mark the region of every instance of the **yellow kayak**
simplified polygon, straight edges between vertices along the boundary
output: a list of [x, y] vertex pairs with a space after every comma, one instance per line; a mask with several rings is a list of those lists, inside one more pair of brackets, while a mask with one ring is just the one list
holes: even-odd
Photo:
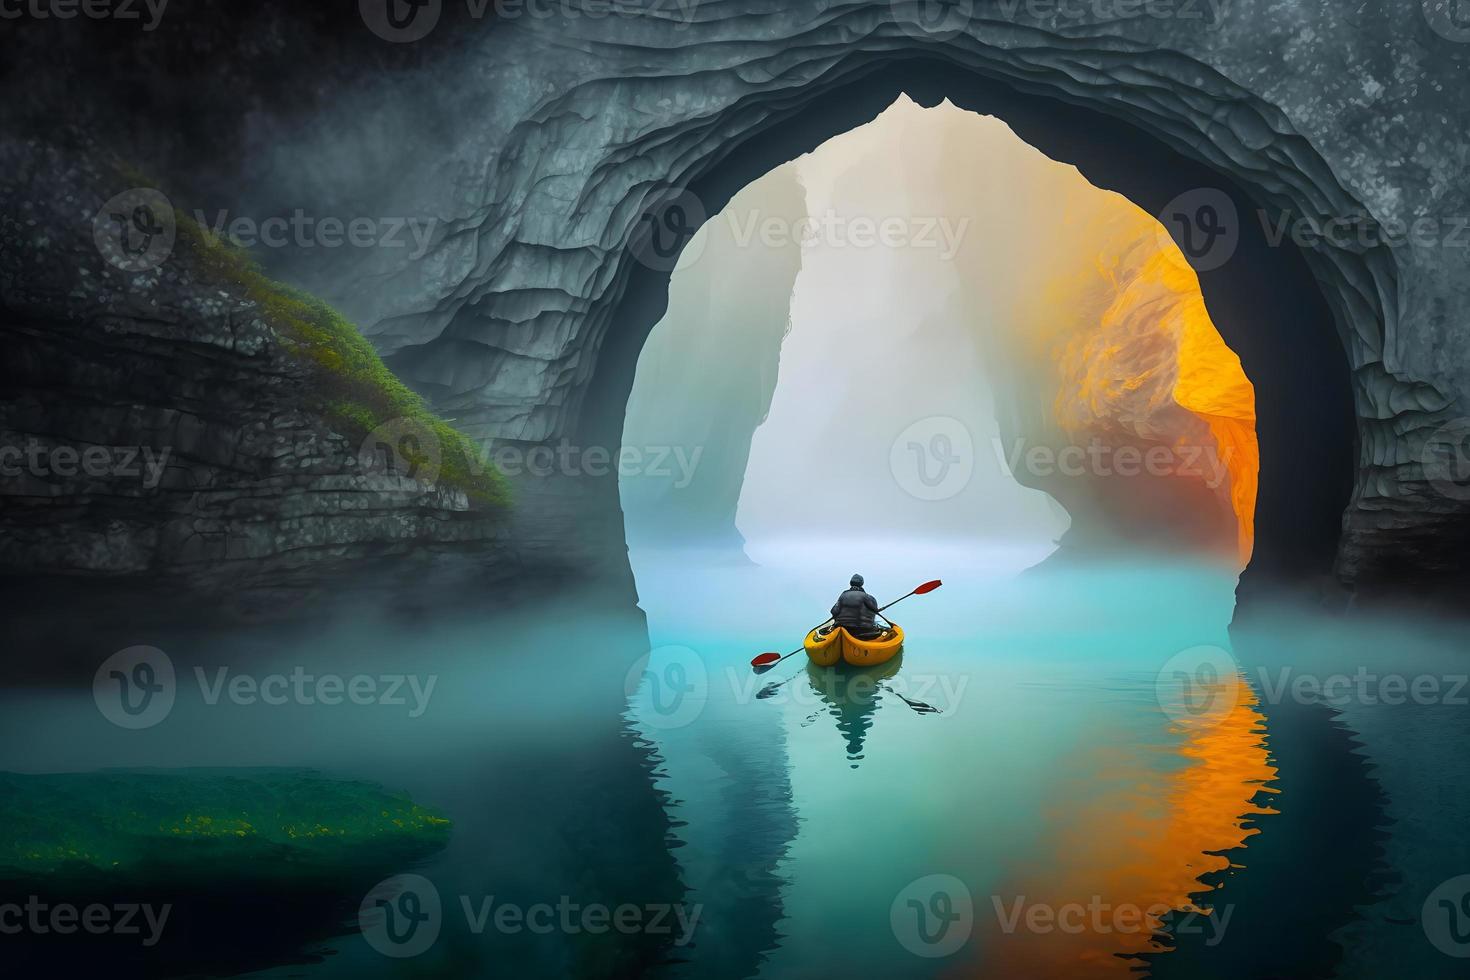
[[903, 630], [895, 623], [890, 628], [872, 640], [860, 640], [841, 627], [828, 627], [825, 631], [820, 628], [812, 630], [806, 637], [803, 645], [811, 661], [818, 666], [832, 666], [841, 661], [853, 666], [864, 667], [885, 663], [901, 651], [904, 638]]

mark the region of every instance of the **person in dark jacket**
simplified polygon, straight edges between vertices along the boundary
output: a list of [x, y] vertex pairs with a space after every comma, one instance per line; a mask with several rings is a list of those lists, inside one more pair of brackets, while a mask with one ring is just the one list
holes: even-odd
[[875, 615], [879, 609], [876, 600], [863, 589], [864, 581], [862, 574], [855, 574], [851, 577], [849, 589], [840, 595], [830, 611], [835, 625], [845, 628], [858, 639], [870, 639], [882, 632], [875, 625]]

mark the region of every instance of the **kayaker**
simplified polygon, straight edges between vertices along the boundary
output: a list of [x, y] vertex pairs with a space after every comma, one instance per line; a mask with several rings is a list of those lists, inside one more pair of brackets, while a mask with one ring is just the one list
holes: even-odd
[[842, 627], [858, 639], [871, 639], [883, 632], [875, 626], [875, 615], [878, 609], [877, 601], [864, 590], [864, 577], [855, 573], [850, 580], [850, 587], [841, 594], [831, 610], [831, 616], [836, 626]]

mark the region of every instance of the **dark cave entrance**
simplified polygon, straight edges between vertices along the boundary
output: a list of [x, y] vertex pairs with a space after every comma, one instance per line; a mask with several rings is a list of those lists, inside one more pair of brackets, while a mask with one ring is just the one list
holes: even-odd
[[[1095, 186], [1121, 194], [1143, 210], [1158, 216], [1182, 194], [1201, 188], [1215, 188], [1229, 196], [1240, 219], [1234, 252], [1228, 263], [1198, 268], [1199, 284], [1212, 320], [1255, 386], [1260, 479], [1253, 558], [1241, 581], [1241, 593], [1264, 591], [1276, 583], [1323, 579], [1331, 573], [1352, 478], [1355, 440], [1350, 374], [1331, 310], [1302, 253], [1289, 241], [1271, 242], [1259, 203], [1234, 182], [1123, 121], [1092, 108], [1019, 92], [1006, 83], [940, 61], [901, 59], [878, 65], [797, 101], [755, 137], [726, 147], [688, 187], [713, 215], [749, 182], [835, 136], [868, 123], [903, 94], [926, 107], [948, 100], [960, 108], [1000, 118], [1025, 141], [1055, 161], [1072, 164]], [[648, 334], [666, 311], [670, 272], [630, 261], [625, 289], [606, 336], [590, 388], [580, 438], [593, 445], [618, 446], [638, 358]]]

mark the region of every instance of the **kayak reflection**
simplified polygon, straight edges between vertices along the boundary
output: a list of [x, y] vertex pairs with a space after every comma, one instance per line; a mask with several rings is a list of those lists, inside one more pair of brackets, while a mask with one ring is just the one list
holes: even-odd
[[863, 758], [866, 738], [873, 725], [873, 718], [888, 690], [883, 682], [899, 671], [903, 658], [901, 653], [875, 667], [854, 667], [843, 664], [826, 668], [808, 660], [807, 673], [811, 686], [836, 722], [838, 730], [846, 742], [848, 760], [854, 770]]

